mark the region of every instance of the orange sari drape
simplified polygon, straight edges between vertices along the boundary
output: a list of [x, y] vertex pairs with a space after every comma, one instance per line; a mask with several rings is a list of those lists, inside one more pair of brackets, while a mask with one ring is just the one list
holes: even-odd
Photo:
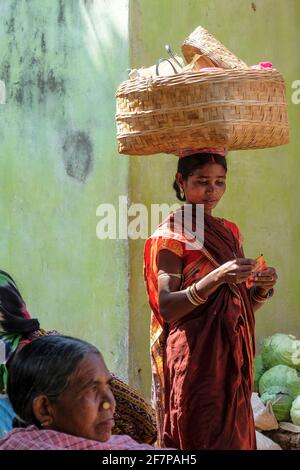
[[249, 293], [244, 283], [236, 285], [223, 284], [208, 299], [205, 304], [199, 306], [179, 321], [166, 325], [160, 315], [158, 301], [157, 264], [159, 251], [166, 248], [183, 258], [183, 277], [181, 289], [184, 289], [222, 264], [237, 257], [243, 257], [240, 234], [236, 225], [224, 220], [205, 215], [204, 232], [204, 246], [195, 251], [189, 250], [184, 235], [174, 229], [170, 221], [172, 213], [146, 242], [144, 256], [144, 272], [151, 312], [150, 344], [153, 382], [152, 399], [156, 409], [159, 428], [159, 445], [190, 450], [203, 449], [256, 449], [255, 432], [251, 406], [251, 398], [253, 379], [254, 334], [254, 315]]

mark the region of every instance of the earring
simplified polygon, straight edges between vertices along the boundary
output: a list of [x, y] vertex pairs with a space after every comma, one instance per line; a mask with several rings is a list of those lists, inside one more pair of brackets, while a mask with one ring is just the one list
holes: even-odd
[[184, 199], [185, 195], [184, 190], [182, 186], [180, 186], [180, 193], [181, 199]]
[[102, 403], [102, 408], [105, 410], [107, 410], [111, 408], [111, 404], [109, 402], [105, 401]]
[[45, 427], [49, 426], [50, 422], [49, 421], [45, 421], [40, 423], [41, 427]]

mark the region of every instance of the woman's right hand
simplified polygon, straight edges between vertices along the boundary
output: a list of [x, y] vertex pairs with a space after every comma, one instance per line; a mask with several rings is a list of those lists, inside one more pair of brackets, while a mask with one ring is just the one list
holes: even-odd
[[218, 277], [219, 283], [226, 283], [231, 284], [233, 283], [238, 284], [246, 281], [249, 276], [250, 276], [255, 265], [255, 259], [240, 258], [235, 259], [225, 263], [218, 268], [216, 270]]

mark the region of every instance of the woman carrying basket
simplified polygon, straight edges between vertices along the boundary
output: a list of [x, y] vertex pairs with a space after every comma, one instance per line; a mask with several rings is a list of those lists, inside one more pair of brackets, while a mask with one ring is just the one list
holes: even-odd
[[[160, 427], [160, 445], [188, 450], [205, 449], [256, 449], [255, 432], [251, 406], [253, 377], [254, 337], [254, 313], [272, 294], [277, 277], [275, 269], [271, 267], [253, 276], [255, 260], [244, 258], [242, 246], [242, 237], [235, 223], [212, 216], [212, 212], [225, 192], [227, 167], [224, 151], [208, 150], [180, 158], [174, 188], [179, 199], [186, 202], [181, 209], [170, 214], [146, 242], [144, 256], [145, 279], [152, 313], [151, 324], [151, 353], [155, 404]], [[202, 220], [197, 212], [198, 204], [203, 204], [204, 214]], [[252, 274], [253, 286], [247, 289], [245, 282]], [[192, 208], [190, 214], [191, 224], [185, 224], [189, 217], [187, 208]]]

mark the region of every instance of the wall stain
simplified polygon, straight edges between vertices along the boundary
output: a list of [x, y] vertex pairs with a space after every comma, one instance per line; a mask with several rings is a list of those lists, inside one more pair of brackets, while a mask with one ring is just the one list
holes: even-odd
[[24, 98], [24, 88], [22, 86], [18, 86], [15, 92], [15, 99], [18, 104], [23, 104]]
[[9, 39], [8, 42], [8, 48], [9, 52], [12, 52], [14, 48], [18, 51], [18, 45], [17, 41], [16, 36], [15, 17], [16, 19], [18, 15], [17, 10], [19, 5], [18, 4], [18, 0], [15, 0], [10, 6], [10, 18], [4, 23], [8, 26], [6, 32]]
[[36, 64], [39, 63], [39, 59], [38, 59], [34, 56], [32, 56], [30, 63], [31, 67], [32, 66]]
[[9, 83], [10, 79], [10, 64], [8, 61], [4, 61], [0, 69], [0, 76], [2, 80], [6, 83], [6, 86]]
[[47, 50], [46, 49], [45, 35], [46, 34], [42, 33], [41, 38], [41, 51], [44, 53], [46, 53]]
[[57, 18], [58, 24], [62, 25], [65, 21], [64, 5], [64, 1], [63, 0], [59, 0], [59, 7], [58, 16]]
[[46, 82], [50, 91], [54, 93], [56, 92], [60, 94], [64, 94], [65, 92], [65, 84], [64, 79], [61, 78], [59, 79], [56, 77], [52, 69], [50, 69], [47, 76], [47, 80]]
[[93, 147], [92, 142], [88, 134], [85, 131], [79, 130], [67, 134], [62, 147], [63, 153], [63, 160], [66, 172], [69, 176], [81, 182], [85, 182], [86, 179], [92, 168], [93, 158]]
[[40, 70], [37, 73], [37, 86], [39, 90], [40, 94], [39, 98], [39, 102], [42, 102], [44, 100], [45, 96], [48, 92], [55, 93], [61, 95], [65, 94], [65, 83], [64, 79], [55, 77], [54, 70], [50, 69], [47, 74], [46, 79], [44, 72]]
[[[44, 81], [43, 73], [40, 71], [38, 71], [37, 76], [37, 86], [40, 92], [40, 97], [44, 97], [45, 91], [45, 79]], [[40, 99], [39, 101], [41, 101]]]
[[[44, 79], [44, 73], [41, 69], [32, 75], [32, 78], [26, 77], [22, 72], [19, 80], [13, 83], [13, 89], [9, 96], [13, 99], [20, 105], [26, 102], [30, 107], [33, 102], [33, 91], [36, 87], [38, 90], [38, 102], [40, 103], [44, 101], [48, 93], [52, 93], [60, 95], [65, 94], [65, 81], [56, 77], [52, 69], [51, 68], [47, 75]], [[0, 76], [8, 85], [10, 70], [9, 64], [5, 62], [0, 69]], [[40, 61], [31, 59], [31, 66]]]
[[15, 18], [12, 16], [9, 21], [6, 22], [7, 26], [8, 24], [7, 33], [9, 34], [13, 34], [14, 36], [15, 30]]
[[[31, 55], [24, 55], [24, 50], [23, 45], [17, 36], [18, 26], [17, 20], [18, 16], [16, 12], [19, 6], [19, 0], [14, 0], [11, 4], [8, 18], [5, 22], [8, 41], [8, 57], [0, 63], [0, 75], [8, 86], [11, 79], [11, 71], [10, 64], [12, 57], [16, 55], [19, 65], [18, 76], [15, 80], [7, 90], [10, 97], [19, 105], [27, 104], [32, 105], [34, 95], [39, 103], [44, 102], [49, 94], [56, 94], [60, 97], [66, 93], [65, 81], [58, 72], [51, 67], [45, 67], [45, 57], [47, 53], [46, 31], [36, 27], [33, 31], [33, 39], [30, 50], [31, 50]], [[58, 14], [58, 20], [61, 24], [65, 22], [65, 0], [57, 0]], [[26, 4], [28, 0], [23, 0]]]
[[19, 105], [22, 105], [25, 101], [30, 105], [32, 105], [32, 92], [31, 90], [33, 85], [32, 80], [29, 80], [25, 81], [24, 77], [21, 77], [18, 81], [13, 83], [13, 88], [10, 94], [10, 98], [15, 100]]
[[253, 10], [255, 13], [256, 11], [256, 5], [253, 1], [251, 4], [252, 11]]

